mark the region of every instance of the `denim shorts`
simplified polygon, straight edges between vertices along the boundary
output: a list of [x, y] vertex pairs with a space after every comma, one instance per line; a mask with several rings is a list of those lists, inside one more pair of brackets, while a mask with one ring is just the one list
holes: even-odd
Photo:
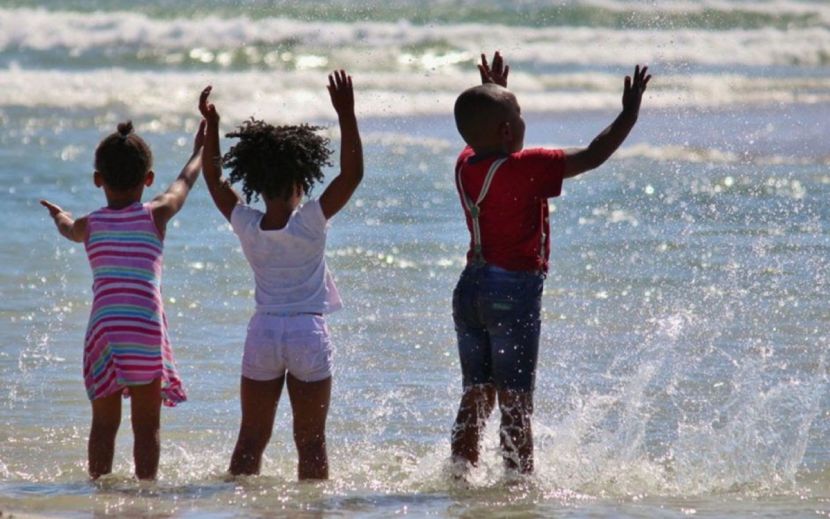
[[457, 337], [464, 387], [483, 384], [493, 384], [499, 389], [512, 389], [522, 391], [533, 391], [540, 335], [541, 296], [543, 288], [544, 274], [539, 272], [516, 272], [485, 264], [481, 265], [468, 265], [462, 273], [453, 295], [453, 316]]

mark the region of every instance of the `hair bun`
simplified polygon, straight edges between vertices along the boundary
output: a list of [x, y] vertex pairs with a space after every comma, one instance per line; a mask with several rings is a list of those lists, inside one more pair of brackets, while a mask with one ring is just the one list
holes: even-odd
[[133, 124], [131, 120], [117, 124], [117, 130], [122, 138], [125, 138], [129, 136], [129, 134], [133, 132]]

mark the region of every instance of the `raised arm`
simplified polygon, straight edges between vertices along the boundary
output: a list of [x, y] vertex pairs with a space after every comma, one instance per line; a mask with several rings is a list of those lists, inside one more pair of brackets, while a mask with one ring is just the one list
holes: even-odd
[[638, 64], [635, 68], [633, 79], [626, 75], [624, 83], [624, 90], [622, 100], [623, 110], [610, 126], [604, 130], [585, 148], [578, 148], [566, 150], [565, 178], [572, 177], [600, 166], [613, 154], [626, 138], [636, 122], [638, 117], [642, 96], [652, 75], [647, 75], [648, 66], [644, 66], [641, 70]]
[[242, 203], [241, 198], [226, 179], [222, 178], [222, 157], [219, 142], [219, 115], [214, 105], [207, 102], [212, 89], [209, 85], [201, 93], [199, 103], [199, 109], [206, 122], [206, 126], [204, 146], [202, 150], [202, 166], [206, 183], [211, 196], [216, 206], [226, 219], [230, 221], [232, 211], [236, 205]]
[[77, 219], [73, 219], [70, 214], [58, 206], [46, 200], [41, 200], [40, 203], [49, 210], [50, 215], [53, 219], [58, 230], [61, 235], [70, 240], [76, 242], [83, 242], [86, 234], [87, 218], [83, 217]]
[[162, 235], [164, 235], [167, 223], [182, 208], [189, 193], [196, 181], [201, 171], [201, 151], [204, 140], [205, 121], [201, 121], [195, 137], [192, 154], [176, 179], [165, 192], [154, 198], [151, 203], [155, 223]]
[[320, 204], [325, 218], [329, 219], [345, 206], [361, 181], [363, 176], [363, 157], [361, 141], [354, 109], [354, 100], [352, 79], [343, 69], [329, 74], [329, 83], [328, 88], [332, 103], [338, 115], [341, 137], [340, 174], [334, 178], [320, 198]]

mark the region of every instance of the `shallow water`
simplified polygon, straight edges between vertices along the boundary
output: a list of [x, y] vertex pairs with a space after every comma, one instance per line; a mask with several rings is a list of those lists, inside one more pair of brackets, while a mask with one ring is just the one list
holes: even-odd
[[[30, 13], [25, 2], [0, 2], [0, 202], [7, 221], [0, 256], [0, 470], [0, 510], [17, 514], [218, 517], [280, 515], [385, 517], [389, 515], [627, 517], [830, 515], [830, 405], [827, 370], [830, 154], [827, 142], [830, 78], [823, 49], [830, 48], [828, 8], [813, 2], [719, 2], [699, 8], [680, 3], [597, 2], [561, 8], [554, 28], [517, 15], [503, 2], [486, 4], [506, 17], [498, 31], [503, 51], [517, 60], [510, 79], [526, 115], [528, 145], [585, 145], [616, 113], [622, 76], [635, 60], [648, 60], [656, 72], [639, 123], [621, 151], [599, 170], [566, 182], [564, 196], [553, 201], [551, 271], [545, 288], [543, 337], [534, 420], [538, 471], [528, 480], [505, 476], [498, 456], [495, 419], [488, 424], [483, 465], [462, 485], [447, 476], [448, 435], [461, 389], [450, 314], [450, 294], [461, 268], [467, 239], [451, 172], [460, 143], [449, 115], [455, 94], [477, 79], [472, 63], [478, 48], [491, 48], [486, 8], [445, 15], [440, 24], [422, 23], [405, 6], [336, 21], [335, 14], [301, 12], [299, 4], [273, 7], [301, 21], [276, 20], [263, 3], [218, 5], [209, 33], [186, 8], [159, 1], [128, 15], [120, 8], [90, 17], [87, 3], [65, 3]], [[213, 82], [225, 129], [252, 113], [277, 121], [311, 120], [333, 125], [322, 79], [335, 63], [354, 70], [367, 164], [366, 178], [349, 207], [332, 221], [327, 258], [347, 307], [329, 318], [338, 353], [329, 434], [332, 482], [297, 484], [287, 401], [282, 403], [260, 477], [229, 480], [225, 474], [238, 423], [238, 381], [242, 339], [253, 305], [251, 276], [235, 238], [200, 183], [167, 235], [164, 288], [174, 348], [191, 400], [163, 413], [163, 447], [159, 483], [143, 486], [133, 481], [128, 415], [116, 450], [115, 474], [96, 484], [86, 480], [85, 455], [89, 410], [80, 373], [81, 346], [90, 302], [90, 277], [82, 247], [59, 238], [37, 199], [47, 197], [80, 215], [104, 203], [90, 179], [93, 146], [117, 121], [131, 116], [154, 150], [159, 192], [187, 156], [199, 87]], [[253, 59], [252, 46], [277, 57]], [[273, 36], [290, 30], [290, 43]], [[340, 2], [355, 9], [371, 4]]]

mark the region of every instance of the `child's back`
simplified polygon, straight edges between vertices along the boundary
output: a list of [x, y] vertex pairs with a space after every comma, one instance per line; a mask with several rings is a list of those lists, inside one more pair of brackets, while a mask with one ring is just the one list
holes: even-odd
[[293, 212], [284, 228], [273, 230], [262, 230], [261, 224], [264, 214], [256, 209], [239, 203], [232, 213], [231, 221], [234, 231], [238, 236], [244, 253], [254, 273], [256, 290], [255, 297], [257, 310], [287, 313], [329, 313], [341, 308], [341, 301], [325, 261], [325, 242], [327, 221], [323, 214], [318, 200], [309, 200]]
[[[512, 271], [546, 271], [550, 246], [547, 228], [549, 212], [547, 199], [558, 196], [561, 192], [564, 166], [564, 151], [538, 148], [521, 150], [514, 153], [501, 153], [478, 156], [470, 146], [461, 152], [456, 165], [456, 184], [460, 195], [476, 201], [481, 194], [490, 168], [499, 161], [492, 176], [485, 196], [479, 205], [479, 217], [481, 254], [490, 264]], [[468, 254], [468, 262], [475, 261], [475, 245], [471, 244]], [[468, 225], [473, 228], [472, 216], [466, 211]]]
[[84, 373], [88, 395], [91, 400], [110, 395], [130, 386], [146, 384], [157, 378], [161, 378], [162, 397], [170, 406], [186, 399], [174, 364], [167, 332], [161, 291], [162, 260], [163, 242], [152, 216], [151, 209], [145, 204], [137, 202], [121, 209], [102, 208], [87, 215], [87, 234], [85, 245], [93, 276], [93, 302], [85, 340]]

